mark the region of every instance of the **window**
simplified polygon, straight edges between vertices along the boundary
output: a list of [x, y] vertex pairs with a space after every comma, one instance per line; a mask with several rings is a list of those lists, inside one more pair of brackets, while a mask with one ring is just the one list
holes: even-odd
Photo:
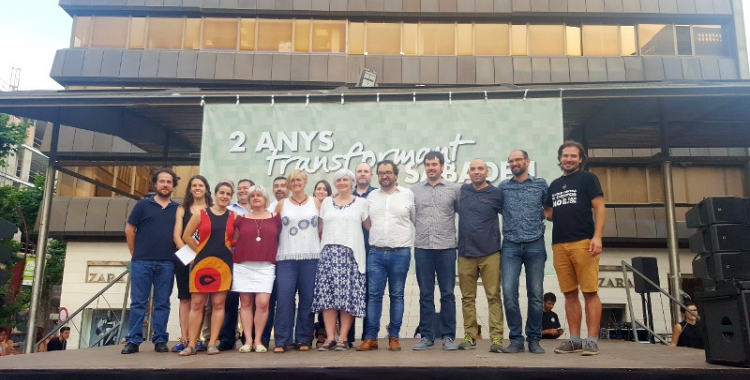
[[512, 25], [511, 30], [511, 39], [512, 55], [517, 56], [524, 56], [528, 55], [527, 27], [527, 25]]
[[564, 25], [528, 25], [529, 45], [529, 55], [536, 56], [561, 56], [565, 54], [564, 47], [564, 35], [565, 29]]
[[[341, 53], [346, 52], [346, 21], [313, 21], [312, 30], [312, 52]], [[361, 35], [359, 42], [362, 53], [364, 48], [363, 35]], [[359, 30], [363, 33], [363, 29]]]
[[306, 53], [310, 51], [310, 34], [311, 24], [310, 20], [295, 20], [295, 25], [294, 52], [302, 52]]
[[385, 55], [399, 55], [401, 51], [401, 24], [395, 23], [366, 23], [366, 47], [368, 54]]
[[725, 36], [723, 34], [722, 27], [717, 25], [704, 25], [700, 26], [693, 26], [692, 33], [693, 44], [695, 49], [694, 53], [698, 56], [727, 56], [729, 50], [727, 45]]
[[462, 56], [472, 56], [474, 51], [473, 46], [473, 35], [472, 31], [473, 29], [471, 24], [457, 24], [456, 28], [457, 36], [456, 38], [457, 42], [457, 55]]
[[76, 17], [75, 22], [74, 34], [73, 43], [73, 47], [88, 47], [90, 42], [91, 24], [91, 17]]
[[403, 23], [403, 53], [406, 55], [414, 55], [418, 54], [419, 28], [419, 24], [413, 24]]
[[201, 19], [195, 18], [186, 19], [185, 36], [183, 46], [184, 49], [197, 50], [201, 48]]
[[620, 48], [622, 56], [633, 56], [637, 55], [635, 28], [634, 26], [620, 26]]
[[146, 27], [146, 18], [142, 17], [132, 17], [130, 25], [130, 31], [128, 47], [132, 49], [142, 49], [145, 47]]
[[91, 47], [118, 48], [125, 48], [127, 43], [128, 35], [129, 19], [125, 17], [95, 17], [93, 20], [93, 29], [91, 43]]
[[619, 32], [618, 26], [610, 25], [585, 25], [582, 27], [583, 37], [583, 54], [587, 56], [620, 56]]
[[641, 55], [675, 55], [674, 35], [673, 26], [671, 25], [649, 24], [642, 24], [638, 26]]
[[364, 54], [364, 42], [365, 30], [364, 23], [359, 23], [349, 22], [349, 38], [348, 42], [349, 46], [348, 54]]
[[241, 19], [240, 28], [240, 50], [254, 50], [255, 46], [256, 32], [256, 19]]
[[180, 18], [148, 18], [148, 25], [147, 48], [152, 49], [179, 49], [182, 45], [182, 39], [184, 19]]
[[509, 32], [510, 28], [508, 24], [475, 24], [473, 32], [474, 36], [474, 51], [475, 55], [509, 55], [510, 51], [510, 39]]
[[202, 49], [236, 50], [237, 46], [238, 24], [238, 20], [233, 18], [205, 18], [203, 21], [203, 30]]
[[677, 46], [677, 55], [692, 55], [693, 51], [691, 37], [691, 30], [690, 26], [686, 25], [679, 25], [675, 27], [675, 31]]
[[258, 20], [258, 34], [257, 51], [292, 52], [292, 20]]
[[419, 55], [456, 55], [455, 42], [456, 28], [455, 24], [420, 24]]
[[582, 44], [582, 40], [581, 36], [582, 34], [581, 27], [577, 26], [566, 26], [566, 54], [569, 56], [583, 56]]

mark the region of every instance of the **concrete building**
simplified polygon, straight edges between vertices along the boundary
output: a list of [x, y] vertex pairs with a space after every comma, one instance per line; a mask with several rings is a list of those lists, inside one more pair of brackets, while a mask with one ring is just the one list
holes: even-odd
[[[60, 0], [60, 4], [73, 18], [70, 48], [58, 50], [50, 75], [68, 90], [58, 94], [16, 94], [12, 97], [0, 96], [0, 111], [56, 121], [62, 125], [57, 149], [50, 149], [51, 130], [44, 151], [53, 150], [59, 168], [113, 167], [110, 177], [84, 174], [89, 180], [115, 187], [125, 168], [164, 165], [185, 166], [183, 179], [196, 172], [201, 149], [204, 102], [257, 103], [286, 98], [304, 102], [305, 96], [331, 103], [340, 97], [390, 96], [401, 102], [423, 97], [485, 98], [561, 98], [563, 138], [580, 141], [589, 149], [589, 169], [598, 175], [604, 188], [607, 214], [601, 277], [604, 328], [615, 328], [630, 320], [620, 263], [638, 255], [658, 257], [661, 285], [667, 289], [675, 275], [689, 294], [701, 285], [691, 275], [693, 254], [687, 252], [684, 212], [706, 196], [748, 196], [750, 80], [741, 1], [724, 0], [98, 0]], [[50, 234], [69, 241], [61, 304], [72, 310], [99, 290], [109, 276], [121, 272], [128, 258], [123, 232], [124, 220], [134, 201], [109, 194], [68, 192], [54, 201]], [[108, 318], [101, 301], [75, 322], [87, 336], [71, 335], [71, 345], [89, 343], [98, 321]], [[418, 323], [418, 289], [413, 278], [408, 288], [403, 332], [411, 334]], [[669, 332], [671, 323], [669, 301], [658, 297], [654, 312], [657, 332]], [[353, 89], [365, 68], [377, 72], [378, 89]], [[667, 192], [674, 195], [677, 235], [670, 239]], [[125, 285], [117, 285], [106, 296], [115, 310], [121, 302]], [[545, 289], [560, 294], [550, 259]], [[680, 268], [669, 268], [669, 249], [679, 252]], [[125, 192], [141, 196], [146, 186], [133, 181]], [[486, 302], [479, 297], [480, 324], [487, 324]], [[178, 331], [175, 306], [169, 329], [174, 337]], [[642, 310], [637, 298], [632, 309], [639, 320]], [[74, 186], [62, 179], [57, 189]], [[563, 317], [564, 309], [561, 301], [555, 309]]]

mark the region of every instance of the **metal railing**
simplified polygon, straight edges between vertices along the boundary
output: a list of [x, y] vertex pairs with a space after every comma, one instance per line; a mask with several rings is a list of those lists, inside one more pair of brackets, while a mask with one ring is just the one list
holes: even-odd
[[[115, 278], [97, 293], [64, 320], [60, 322], [48, 333], [42, 338], [34, 344], [34, 348], [38, 348], [39, 345], [57, 333], [59, 329], [73, 320], [73, 318], [81, 313], [91, 304], [95, 301], [130, 272], [130, 271], [127, 267], [125, 271]], [[92, 347], [102, 341], [103, 339], [111, 337], [114, 331], [117, 331], [118, 335], [118, 342], [122, 337], [122, 329], [127, 303], [130, 285], [130, 278], [127, 279], [121, 315], [117, 322], [113, 327], [113, 329], [97, 339], [93, 344], [88, 344], [88, 347]], [[33, 331], [33, 327], [29, 326], [29, 333]]]
[[631, 295], [631, 287], [629, 281], [628, 282], [627, 270], [631, 270], [635, 276], [637, 275], [660, 292], [669, 298], [671, 302], [673, 302], [680, 306], [682, 310], [686, 310], [691, 314], [697, 318], [699, 318], [697, 314], [688, 309], [686, 305], [655, 283], [641, 272], [637, 270], [632, 266], [623, 260], [621, 262], [622, 266], [623, 280], [625, 286], [632, 329], [635, 342], [639, 342], [637, 326], [639, 326], [649, 332], [651, 336], [657, 339], [664, 345], [669, 345], [669, 343], [645, 324], [640, 322], [635, 319]]

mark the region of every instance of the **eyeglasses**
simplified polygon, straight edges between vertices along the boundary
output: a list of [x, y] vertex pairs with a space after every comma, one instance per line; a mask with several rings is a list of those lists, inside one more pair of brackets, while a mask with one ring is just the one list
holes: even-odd
[[394, 172], [392, 171], [388, 171], [384, 172], [377, 172], [377, 175], [380, 176], [390, 176], [394, 174]]

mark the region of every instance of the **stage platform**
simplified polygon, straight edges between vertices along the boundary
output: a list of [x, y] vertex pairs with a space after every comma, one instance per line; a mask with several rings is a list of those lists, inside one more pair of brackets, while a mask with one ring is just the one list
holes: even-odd
[[[0, 357], [0, 379], [91, 379], [108, 380], [131, 379], [141, 380], [154, 379], [164, 380], [207, 379], [377, 379], [386, 380], [409, 379], [467, 379], [502, 378], [515, 380], [526, 379], [595, 379], [599, 380], [638, 379], [746, 379], [750, 378], [750, 369], [706, 364], [703, 350], [675, 348], [651, 344], [604, 340], [599, 343], [601, 353], [597, 356], [584, 357], [579, 354], [555, 354], [553, 350], [560, 340], [542, 340], [542, 346], [548, 352], [542, 356], [530, 353], [514, 354], [497, 354], [489, 352], [490, 340], [478, 340], [477, 350], [444, 352], [438, 343], [434, 350], [418, 352], [411, 350], [417, 339], [402, 339], [403, 352], [392, 352], [385, 349], [369, 352], [357, 352], [352, 349], [341, 352], [305, 352], [289, 351], [283, 354], [265, 353], [240, 353], [236, 351], [225, 351], [218, 355], [210, 356], [203, 352], [191, 357], [180, 357], [174, 353], [155, 353], [151, 343], [142, 343], [140, 353], [128, 355], [120, 355], [121, 346], [107, 347]], [[381, 338], [380, 343], [387, 346], [387, 340]]]

